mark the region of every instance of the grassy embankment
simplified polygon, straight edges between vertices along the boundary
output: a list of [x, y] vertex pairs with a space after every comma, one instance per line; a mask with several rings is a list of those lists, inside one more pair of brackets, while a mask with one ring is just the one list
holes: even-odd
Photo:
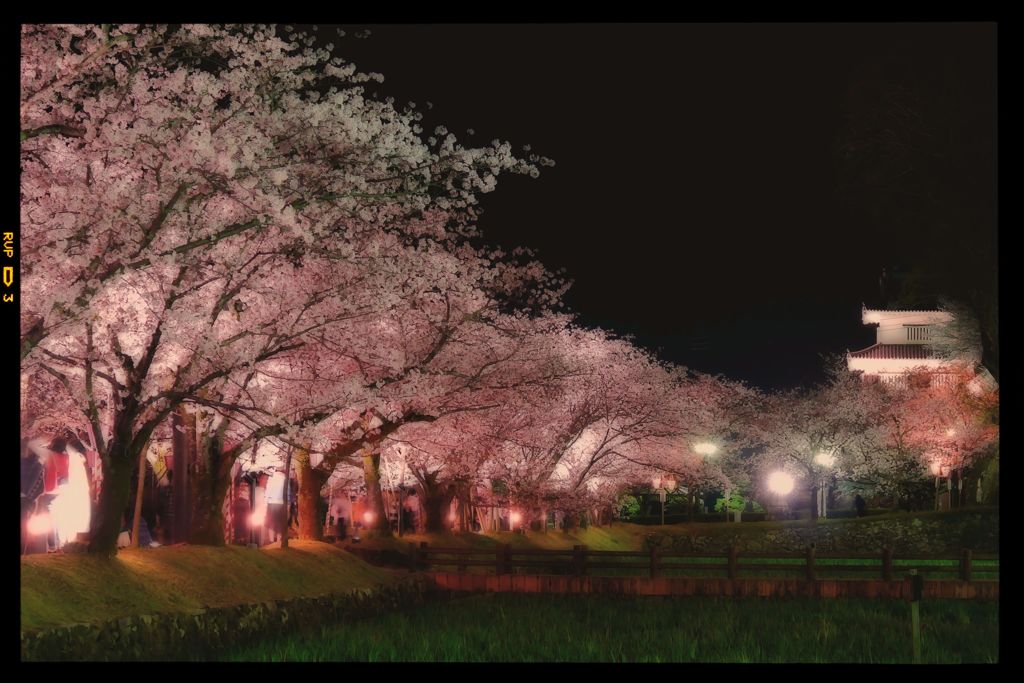
[[[224, 653], [223, 659], [238, 661], [390, 661], [751, 662], [910, 663], [912, 649], [908, 603], [902, 601], [853, 599], [817, 600], [813, 599], [647, 598], [515, 595], [487, 594], [460, 599], [444, 604], [425, 604], [404, 612], [327, 628]], [[998, 662], [998, 604], [968, 601], [937, 600], [921, 602], [922, 659], [925, 663]]]
[[393, 572], [367, 564], [339, 548], [323, 543], [292, 541], [290, 549], [271, 548], [257, 549], [235, 546], [220, 548], [188, 545], [120, 551], [115, 559], [104, 559], [81, 554], [30, 555], [21, 559], [21, 629], [34, 629], [78, 623], [97, 623], [125, 616], [182, 611], [270, 600], [338, 593], [368, 588], [395, 580]]

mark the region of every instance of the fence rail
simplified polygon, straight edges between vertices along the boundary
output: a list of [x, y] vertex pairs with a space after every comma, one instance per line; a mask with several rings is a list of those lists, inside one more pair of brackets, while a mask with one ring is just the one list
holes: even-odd
[[955, 555], [897, 554], [887, 547], [876, 553], [818, 553], [812, 545], [801, 553], [740, 552], [736, 547], [726, 548], [722, 553], [666, 551], [654, 548], [648, 551], [609, 551], [591, 550], [582, 544], [563, 550], [517, 549], [508, 544], [498, 544], [492, 549], [438, 547], [422, 542], [409, 545], [408, 566], [409, 571], [427, 571], [437, 566], [454, 567], [461, 573], [469, 567], [485, 567], [500, 575], [532, 573], [584, 577], [592, 570], [613, 570], [635, 576], [662, 577], [674, 572], [728, 579], [787, 576], [807, 579], [836, 578], [848, 573], [867, 578], [879, 578], [889, 581], [913, 569], [930, 578], [956, 578], [961, 581], [998, 580], [999, 562], [997, 554], [977, 554], [968, 548]]

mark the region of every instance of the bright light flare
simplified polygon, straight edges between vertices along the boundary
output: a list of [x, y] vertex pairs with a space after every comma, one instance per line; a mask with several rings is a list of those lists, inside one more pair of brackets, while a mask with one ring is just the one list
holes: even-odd
[[251, 514], [250, 519], [250, 525], [254, 527], [258, 527], [263, 525], [266, 518], [266, 514], [264, 510], [257, 510]]
[[833, 453], [825, 451], [821, 451], [815, 455], [814, 462], [825, 467], [832, 467], [835, 463], [835, 457]]
[[375, 516], [372, 511], [367, 511], [363, 513], [363, 519], [364, 523], [368, 524], [372, 524], [374, 520]]
[[768, 487], [772, 492], [782, 496], [789, 494], [794, 489], [794, 480], [792, 476], [783, 471], [775, 471], [770, 474], [768, 478]]
[[42, 535], [47, 534], [52, 530], [53, 526], [51, 518], [48, 513], [34, 514], [29, 519], [27, 525], [28, 532], [33, 535]]
[[695, 452], [701, 455], [708, 456], [714, 455], [718, 451], [718, 447], [714, 443], [708, 442], [702, 442], [695, 445], [694, 448]]
[[521, 513], [513, 511], [510, 516], [511, 522], [514, 525], [519, 523], [521, 519]]

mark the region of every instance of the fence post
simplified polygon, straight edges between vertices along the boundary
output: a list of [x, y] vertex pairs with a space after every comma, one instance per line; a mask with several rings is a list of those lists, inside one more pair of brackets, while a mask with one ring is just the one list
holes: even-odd
[[652, 546], [650, 549], [650, 578], [654, 579], [658, 577], [658, 572], [659, 568], [658, 564], [659, 560], [658, 556], [659, 552], [657, 546]]
[[923, 577], [919, 575], [916, 569], [912, 569], [910, 573], [911, 595], [911, 615], [913, 658], [913, 663], [917, 664], [921, 664], [921, 635], [920, 624], [919, 603], [923, 594]]
[[737, 549], [734, 545], [730, 545], [727, 550], [728, 565], [727, 569], [728, 579], [736, 579], [738, 575], [738, 553]]
[[890, 581], [892, 580], [893, 559], [893, 550], [889, 547], [884, 547], [882, 553], [882, 572], [883, 580]]
[[422, 570], [429, 570], [430, 565], [429, 561], [428, 550], [428, 542], [422, 540], [419, 547], [419, 557]]
[[410, 542], [408, 544], [408, 572], [415, 572], [417, 568], [417, 558], [416, 547], [414, 543]]
[[806, 578], [811, 581], [815, 580], [815, 548], [813, 543], [807, 547], [806, 564]]
[[964, 581], [971, 581], [972, 569], [971, 565], [972, 561], [972, 549], [962, 549], [960, 565], [960, 579]]
[[514, 570], [512, 560], [512, 547], [510, 543], [506, 543], [504, 546], [504, 554], [505, 574], [513, 574]]

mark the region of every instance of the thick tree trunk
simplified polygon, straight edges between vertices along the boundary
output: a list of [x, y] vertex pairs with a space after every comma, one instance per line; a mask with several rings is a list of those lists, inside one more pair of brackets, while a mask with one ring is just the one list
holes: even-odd
[[424, 517], [424, 524], [426, 532], [443, 533], [447, 528], [446, 514], [452, 498], [452, 492], [446, 487], [442, 487], [432, 483], [424, 485], [421, 483], [422, 502]]
[[812, 485], [809, 490], [811, 506], [810, 507], [810, 520], [815, 522], [818, 518], [818, 488]]
[[280, 548], [288, 548], [289, 532], [289, 527], [288, 523], [290, 506], [291, 486], [290, 478], [292, 455], [293, 449], [290, 445], [286, 453], [285, 470], [285, 479], [283, 509], [283, 519], [280, 526], [283, 531], [280, 541]]
[[472, 525], [472, 511], [470, 489], [469, 484], [461, 484], [458, 488], [459, 527], [460, 532], [466, 532], [471, 531]]
[[380, 450], [375, 450], [362, 455], [364, 478], [367, 495], [366, 503], [368, 508], [373, 514], [374, 518], [369, 527], [375, 535], [386, 538], [391, 538], [392, 534], [390, 522], [384, 502], [380, 481]]
[[[222, 456], [216, 462], [216, 469], [208, 474], [208, 483], [211, 489], [206, 496], [201, 497], [203, 508], [196, 511], [197, 522], [190, 533], [189, 542], [195, 544], [221, 547], [225, 545], [225, 521], [223, 512], [225, 499], [230, 488], [230, 474], [233, 462]], [[218, 442], [214, 444], [219, 450], [222, 445]]]
[[139, 534], [143, 500], [145, 485], [146, 459], [146, 455], [148, 448], [148, 443], [147, 447], [143, 448], [139, 456], [138, 465], [138, 471], [135, 502], [130, 539], [130, 547], [136, 548], [139, 547]]
[[109, 446], [109, 456], [103, 462], [103, 480], [90, 535], [89, 552], [100, 555], [115, 556], [117, 549], [117, 539], [121, 528], [123, 516], [130, 497], [131, 478], [138, 453], [132, 453], [126, 443], [130, 439], [125, 435]]
[[225, 497], [230, 487], [230, 475], [234, 459], [224, 454], [224, 435], [229, 425], [225, 420], [218, 429], [211, 434], [205, 434], [200, 443], [201, 452], [197, 454], [196, 470], [193, 475], [190, 488], [193, 500], [191, 508], [188, 543], [207, 545], [220, 547], [225, 545], [225, 523], [223, 511]]
[[172, 539], [174, 543], [186, 540], [191, 534], [191, 519], [194, 502], [192, 494], [191, 470], [197, 458], [196, 449], [196, 416], [182, 405], [178, 407], [172, 415], [173, 485], [173, 516]]
[[300, 450], [295, 458], [299, 489], [298, 493], [299, 539], [322, 540], [323, 536], [323, 526], [319, 511], [320, 505], [320, 494], [327, 477], [318, 469], [311, 467], [308, 451]]

